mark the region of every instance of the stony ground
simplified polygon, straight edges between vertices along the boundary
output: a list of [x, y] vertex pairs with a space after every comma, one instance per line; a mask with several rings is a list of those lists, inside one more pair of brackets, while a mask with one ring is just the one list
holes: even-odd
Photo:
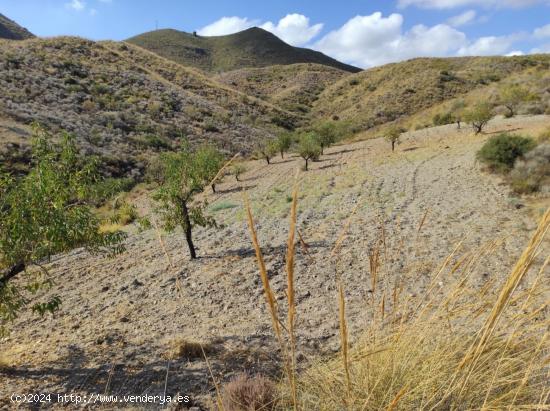
[[[291, 155], [269, 166], [260, 161], [250, 162], [240, 184], [231, 177], [218, 186], [218, 194], [208, 194], [211, 212], [226, 226], [220, 230], [196, 230], [200, 259], [190, 262], [181, 233], [162, 236], [166, 255], [154, 229], [141, 233], [132, 229], [127, 252], [115, 260], [93, 257], [79, 250], [55, 260], [48, 267], [56, 283], [48, 295], [63, 295], [62, 309], [54, 316], [37, 318], [25, 313], [14, 323], [11, 335], [0, 342], [0, 407], [10, 408], [9, 395], [13, 392], [144, 394], [190, 394], [196, 407], [205, 408], [214, 390], [204, 360], [170, 357], [170, 346], [183, 339], [212, 344], [208, 356], [216, 376], [223, 381], [242, 370], [275, 375], [277, 354], [242, 206], [242, 188], [249, 194], [272, 285], [284, 310], [284, 263], [291, 189], [302, 160]], [[550, 124], [550, 116], [493, 120], [485, 136], [473, 136], [471, 131], [448, 126], [408, 133], [394, 154], [386, 141], [379, 139], [334, 147], [299, 177], [299, 204], [298, 227], [304, 241], [298, 247], [296, 274], [299, 358], [303, 366], [311, 358], [338, 350], [338, 318], [335, 277], [341, 276], [346, 286], [350, 332], [355, 339], [372, 319], [371, 298], [387, 296], [386, 310], [391, 310], [393, 292], [412, 298], [425, 292], [429, 276], [461, 240], [461, 252], [475, 251], [492, 239], [504, 240], [484, 261], [477, 274], [479, 285], [506, 275], [536, 226], [536, 217], [547, 204], [543, 199], [515, 199], [500, 178], [483, 172], [474, 154], [491, 134], [507, 129], [535, 135]], [[378, 287], [372, 291], [368, 255], [380, 251], [382, 263]], [[353, 210], [347, 234], [338, 253], [331, 257], [331, 252]], [[434, 292], [440, 292], [445, 286], [444, 276]]]

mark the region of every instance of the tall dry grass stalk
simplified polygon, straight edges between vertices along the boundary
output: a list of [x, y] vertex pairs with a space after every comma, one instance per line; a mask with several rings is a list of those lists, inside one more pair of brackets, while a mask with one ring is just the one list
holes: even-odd
[[[479, 280], [489, 258], [502, 243], [494, 240], [472, 251], [458, 253], [464, 245], [458, 244], [447, 259], [435, 271], [423, 294], [414, 299], [408, 297], [401, 301], [396, 298], [398, 286], [394, 285], [392, 317], [372, 325], [368, 334], [346, 353], [347, 360], [336, 358], [318, 362], [301, 374], [298, 381], [300, 406], [304, 409], [324, 411], [341, 410], [447, 410], [451, 409], [506, 410], [550, 410], [550, 321], [548, 317], [550, 288], [547, 280], [549, 258], [537, 259], [543, 251], [548, 252], [545, 236], [550, 228], [550, 209], [544, 215], [537, 230], [508, 277], [502, 280], [496, 274], [480, 287]], [[528, 275], [528, 271], [535, 263], [541, 267], [534, 275]], [[347, 324], [340, 317], [341, 331]], [[444, 282], [444, 288], [435, 286]], [[340, 302], [344, 298], [340, 289]]]
[[293, 403], [296, 411], [297, 409], [296, 369], [296, 349], [295, 326], [295, 318], [296, 312], [294, 280], [295, 241], [297, 213], [297, 203], [298, 191], [297, 184], [295, 184], [292, 195], [292, 200], [290, 213], [289, 232], [287, 244], [286, 262], [287, 282], [288, 316], [287, 326], [289, 334], [290, 356], [290, 368], [289, 379]]
[[215, 378], [209, 361], [203, 346], [202, 347], [202, 343], [200, 346], [202, 353], [204, 359], [211, 378], [215, 388], [216, 394], [216, 404], [218, 408], [219, 411], [225, 411], [225, 408], [223, 402], [220, 388], [218, 383]]
[[378, 274], [380, 267], [380, 242], [377, 242], [373, 248], [368, 252], [369, 263], [371, 282], [371, 289], [374, 296], [374, 292], [375, 294], [377, 284]]
[[[249, 200], [245, 193], [244, 197], [248, 223], [259, 269], [267, 304], [270, 312], [273, 328], [281, 350], [284, 367], [288, 379], [291, 392], [292, 402], [294, 410], [298, 411], [298, 403], [296, 381], [296, 338], [295, 331], [296, 311], [294, 270], [295, 262], [295, 246], [297, 211], [298, 187], [298, 179], [296, 176], [296, 182], [293, 190], [290, 214], [289, 233], [287, 243], [286, 261], [287, 287], [286, 293], [288, 305], [287, 322], [287, 329], [284, 328], [279, 317], [275, 296], [271, 288], [261, 249], [259, 244]], [[283, 334], [283, 330], [288, 333], [288, 341], [286, 341]]]
[[348, 396], [352, 395], [351, 394], [351, 381], [349, 365], [349, 352], [348, 329], [346, 317], [346, 310], [345, 297], [344, 286], [340, 280], [338, 288], [339, 312], [340, 339], [341, 341], [341, 349], [343, 368], [345, 373], [345, 377], [346, 385]]
[[270, 285], [269, 279], [262, 252], [259, 244], [248, 196], [244, 193], [244, 198], [248, 224], [251, 235], [251, 237], [255, 251], [264, 293], [270, 314], [274, 331], [277, 339], [282, 347], [284, 345], [277, 305], [275, 297]]

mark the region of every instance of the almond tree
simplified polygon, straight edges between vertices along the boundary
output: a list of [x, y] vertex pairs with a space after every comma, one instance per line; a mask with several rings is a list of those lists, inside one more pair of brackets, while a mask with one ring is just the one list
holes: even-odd
[[153, 199], [158, 203], [157, 211], [162, 220], [164, 228], [168, 231], [174, 231], [178, 226], [182, 227], [192, 260], [197, 258], [196, 250], [192, 238], [192, 230], [194, 226], [217, 227], [215, 220], [205, 214], [206, 201], [195, 201], [196, 194], [200, 194], [216, 175], [221, 165], [219, 152], [209, 146], [203, 146], [196, 150], [192, 150], [187, 142], [182, 142], [181, 149], [177, 152], [164, 153], [160, 155], [159, 163], [155, 165], [155, 174], [159, 186], [153, 195]]
[[472, 126], [474, 130], [476, 135], [482, 132], [486, 125], [488, 124], [492, 117], [492, 109], [490, 104], [486, 100], [478, 103], [474, 106], [465, 111], [464, 116], [464, 121], [468, 123]]
[[[27, 175], [17, 177], [0, 170], [0, 332], [4, 332], [6, 322], [13, 320], [19, 311], [30, 302], [29, 297], [52, 283], [44, 266], [52, 256], [82, 246], [91, 252], [115, 255], [124, 251], [122, 241], [126, 238], [123, 232], [104, 233], [100, 232], [100, 222], [90, 207], [97, 199], [95, 188], [100, 181], [97, 171], [97, 161], [93, 158], [84, 159], [78, 153], [74, 137], [67, 134], [59, 135], [60, 143], [53, 143], [51, 135], [35, 125], [32, 147], [32, 166]], [[42, 314], [57, 309], [61, 302], [60, 296], [54, 296], [49, 302], [31, 305], [33, 310]]]
[[316, 160], [320, 157], [322, 150], [318, 142], [318, 138], [316, 134], [312, 132], [301, 134], [298, 146], [298, 152], [301, 157], [305, 160], [305, 171], [309, 170], [308, 169], [308, 164], [310, 160]]

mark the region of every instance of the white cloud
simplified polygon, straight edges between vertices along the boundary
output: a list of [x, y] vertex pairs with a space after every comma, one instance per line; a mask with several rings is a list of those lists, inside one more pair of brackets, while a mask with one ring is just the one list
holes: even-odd
[[526, 54], [523, 51], [519, 50], [515, 50], [515, 51], [510, 52], [506, 54], [507, 57], [518, 56], [522, 56]]
[[230, 34], [245, 30], [257, 24], [257, 21], [246, 19], [248, 18], [242, 18], [235, 16], [231, 17], [223, 17], [216, 21], [202, 28], [197, 31], [199, 35], [208, 36], [217, 36]]
[[368, 16], [357, 16], [351, 19], [339, 29], [329, 33], [315, 44], [315, 48], [331, 56], [349, 63], [364, 67], [370, 67], [415, 57], [428, 56], [445, 56], [450, 55], [468, 44], [465, 34], [445, 24], [441, 24], [431, 27], [420, 25], [415, 26], [407, 32], [403, 32], [403, 16], [399, 14], [393, 14], [384, 18], [381, 12], [377, 12]]
[[537, 38], [543, 38], [550, 37], [550, 24], [547, 25], [534, 30], [534, 36]]
[[77, 11], [81, 11], [85, 9], [86, 5], [86, 3], [82, 0], [71, 0], [71, 2], [67, 3], [66, 2], [66, 7], [70, 8]]
[[310, 25], [310, 21], [308, 17], [300, 14], [288, 14], [276, 23], [269, 21], [262, 24], [259, 20], [253, 20], [236, 16], [230, 17], [223, 17], [216, 21], [198, 30], [198, 34], [205, 36], [215, 36], [231, 34], [247, 29], [254, 26], [258, 26], [274, 34], [286, 42], [293, 45], [303, 45], [307, 43], [321, 32], [323, 24]]
[[310, 27], [310, 20], [306, 16], [299, 14], [289, 14], [281, 19], [276, 25], [270, 21], [263, 24], [260, 27], [274, 34], [289, 44], [296, 46], [300, 46], [306, 44], [320, 33], [323, 27], [323, 24], [316, 24]]
[[550, 43], [543, 45], [532, 49], [530, 52], [530, 54], [531, 54], [550, 53]]
[[474, 10], [469, 10], [462, 13], [460, 14], [452, 17], [447, 20], [448, 24], [454, 27], [460, 27], [468, 24], [472, 22], [476, 19], [478, 13]]
[[468, 45], [460, 49], [457, 54], [461, 56], [475, 56], [498, 55], [503, 55], [507, 54], [514, 43], [521, 39], [524, 36], [520, 34], [514, 34], [507, 36], [489, 36], [480, 38]]
[[410, 6], [414, 6], [431, 9], [448, 9], [469, 6], [477, 6], [489, 8], [517, 8], [526, 7], [538, 4], [550, 4], [549, 0], [398, 0], [398, 7], [403, 8]]

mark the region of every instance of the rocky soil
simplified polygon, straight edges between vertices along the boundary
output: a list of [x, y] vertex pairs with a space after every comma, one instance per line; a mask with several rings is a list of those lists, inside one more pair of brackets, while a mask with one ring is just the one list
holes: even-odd
[[[211, 211], [225, 227], [219, 230], [195, 230], [200, 259], [190, 262], [181, 232], [163, 236], [162, 245], [154, 229], [140, 233], [131, 228], [127, 253], [114, 260], [91, 256], [80, 249], [55, 259], [48, 267], [55, 282], [48, 295], [62, 295], [63, 303], [59, 313], [39, 319], [26, 312], [14, 323], [10, 337], [0, 340], [0, 407], [10, 408], [9, 395], [13, 392], [148, 394], [189, 394], [199, 409], [206, 408], [214, 390], [204, 360], [197, 358], [175, 358], [169, 354], [172, 344], [183, 339], [212, 344], [208, 356], [217, 378], [224, 382], [242, 370], [276, 376], [276, 349], [242, 205], [242, 189], [248, 191], [272, 284], [284, 313], [284, 257], [288, 227], [289, 196], [302, 160], [292, 155], [269, 166], [259, 161], [250, 162], [240, 184], [230, 177], [218, 187], [218, 194], [208, 194]], [[536, 134], [550, 124], [549, 115], [492, 121], [486, 135], [474, 136], [470, 130], [447, 126], [408, 133], [394, 154], [382, 138], [333, 147], [310, 170], [299, 175], [298, 227], [305, 243], [298, 246], [296, 277], [299, 357], [301, 367], [310, 359], [338, 351], [338, 314], [335, 276], [340, 275], [345, 283], [351, 336], [356, 340], [372, 318], [372, 297], [388, 296], [384, 309], [391, 311], [393, 290], [399, 290], [400, 298], [416, 298], [424, 293], [431, 274], [462, 240], [458, 255], [476, 251], [492, 240], [502, 240], [474, 271], [480, 288], [489, 281], [502, 281], [526, 244], [542, 209], [549, 203], [544, 199], [515, 199], [499, 177], [485, 173], [475, 159], [475, 152], [492, 133], [507, 130]], [[382, 263], [378, 288], [371, 291], [369, 254], [379, 251]], [[349, 217], [351, 223], [340, 250], [333, 258], [330, 253]], [[447, 279], [443, 276], [433, 293], [443, 292]]]

